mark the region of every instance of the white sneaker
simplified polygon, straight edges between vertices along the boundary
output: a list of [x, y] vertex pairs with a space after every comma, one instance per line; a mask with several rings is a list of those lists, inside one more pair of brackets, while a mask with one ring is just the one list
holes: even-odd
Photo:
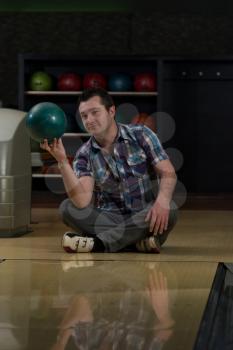
[[94, 239], [91, 237], [87, 237], [83, 236], [80, 234], [72, 232], [67, 232], [63, 235], [62, 242], [62, 246], [65, 251], [69, 253], [83, 253], [90, 252], [92, 249], [94, 245]]

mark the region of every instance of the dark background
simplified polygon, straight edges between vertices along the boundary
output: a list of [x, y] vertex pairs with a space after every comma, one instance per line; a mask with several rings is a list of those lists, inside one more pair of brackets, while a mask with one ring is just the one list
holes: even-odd
[[21, 1], [1, 2], [0, 7], [0, 98], [4, 105], [17, 104], [17, 76], [18, 72], [17, 61], [17, 54], [28, 52], [33, 53], [79, 55], [163, 55], [196, 56], [233, 55], [233, 4], [226, 1], [214, 1], [210, 2], [192, 1], [187, 5], [185, 1], [177, 2], [167, 0], [158, 2], [143, 2], [144, 6], [134, 1], [134, 9], [131, 1], [108, 2], [104, 1], [96, 2], [70, 1], [66, 2], [66, 13], [61, 1], [47, 2], [43, 1], [37, 2]]

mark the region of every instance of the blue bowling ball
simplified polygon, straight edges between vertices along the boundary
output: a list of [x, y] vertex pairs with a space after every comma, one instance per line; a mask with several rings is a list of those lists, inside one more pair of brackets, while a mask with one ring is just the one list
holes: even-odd
[[48, 139], [49, 142], [53, 141], [54, 138], [59, 138], [63, 135], [66, 130], [67, 126], [67, 121], [66, 116], [64, 112], [60, 107], [53, 103], [49, 102], [41, 102], [32, 107], [26, 115], [26, 127], [29, 134], [32, 139], [38, 142], [43, 142], [44, 139]]
[[115, 73], [110, 76], [108, 84], [109, 86], [109, 90], [112, 91], [120, 92], [121, 91], [127, 91], [132, 90], [132, 86], [133, 86], [131, 77], [127, 74], [123, 73]]

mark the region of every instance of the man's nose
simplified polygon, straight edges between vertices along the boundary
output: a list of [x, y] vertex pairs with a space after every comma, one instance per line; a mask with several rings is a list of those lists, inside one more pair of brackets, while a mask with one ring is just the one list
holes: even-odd
[[92, 122], [93, 120], [93, 115], [90, 113], [87, 115], [86, 122]]

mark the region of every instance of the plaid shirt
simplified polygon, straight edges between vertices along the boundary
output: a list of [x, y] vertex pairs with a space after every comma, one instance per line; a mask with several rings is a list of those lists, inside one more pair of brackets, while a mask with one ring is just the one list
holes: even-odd
[[104, 154], [93, 136], [79, 148], [73, 163], [74, 171], [77, 177], [87, 176], [91, 176], [95, 178], [94, 195], [94, 205], [98, 208], [111, 211], [118, 211], [122, 213], [130, 213], [142, 210], [150, 202], [155, 199], [154, 184], [157, 183], [155, 171], [152, 166], [162, 160], [168, 159], [167, 155], [163, 149], [160, 142], [155, 133], [145, 126], [141, 125], [131, 125], [117, 124], [118, 128], [118, 133], [115, 140], [112, 154]]

